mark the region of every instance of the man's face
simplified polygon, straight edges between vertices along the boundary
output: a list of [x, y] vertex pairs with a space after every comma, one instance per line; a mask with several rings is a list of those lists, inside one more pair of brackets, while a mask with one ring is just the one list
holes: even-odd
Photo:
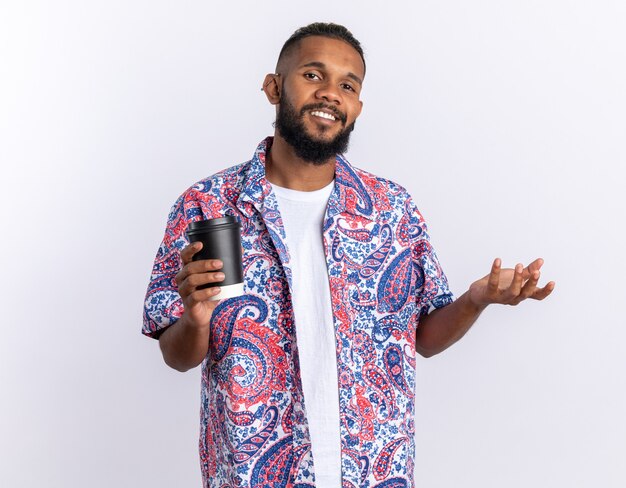
[[280, 65], [279, 70], [283, 78], [282, 89], [277, 109], [276, 128], [280, 136], [293, 147], [298, 156], [310, 162], [320, 164], [327, 161], [336, 154], [347, 151], [350, 134], [363, 105], [359, 98], [364, 71], [364, 66], [360, 56], [354, 48], [344, 41], [322, 37], [312, 36], [302, 40]]

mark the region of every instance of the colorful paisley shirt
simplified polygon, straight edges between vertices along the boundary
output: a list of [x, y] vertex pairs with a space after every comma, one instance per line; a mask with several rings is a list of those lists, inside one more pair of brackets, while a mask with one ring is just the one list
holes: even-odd
[[[190, 221], [234, 215], [241, 221], [245, 283], [243, 296], [222, 300], [212, 315], [209, 350], [202, 364], [200, 456], [204, 487], [314, 487], [315, 478], [298, 362], [298, 349], [290, 295], [291, 285], [290, 256], [275, 196], [265, 175], [265, 155], [273, 140], [269, 137], [261, 143], [250, 161], [230, 168], [195, 184], [179, 198], [171, 210], [162, 244], [157, 253], [145, 302], [143, 333], [154, 338], [181, 317], [184, 309], [174, 279], [181, 266], [179, 251], [186, 246], [185, 229]], [[342, 477], [342, 488], [390, 488], [413, 487], [414, 441], [415, 334], [421, 316], [453, 301], [446, 279], [431, 246], [423, 219], [404, 187], [351, 166], [341, 155], [336, 156], [335, 187], [329, 199], [323, 229], [335, 329], [339, 389]]]

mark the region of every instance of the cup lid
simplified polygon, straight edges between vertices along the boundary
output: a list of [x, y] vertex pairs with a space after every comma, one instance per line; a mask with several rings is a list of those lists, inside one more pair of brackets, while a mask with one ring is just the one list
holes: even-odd
[[227, 216], [205, 220], [195, 221], [188, 224], [187, 231], [207, 230], [216, 226], [228, 224], [240, 224], [236, 217], [231, 215], [227, 215]]

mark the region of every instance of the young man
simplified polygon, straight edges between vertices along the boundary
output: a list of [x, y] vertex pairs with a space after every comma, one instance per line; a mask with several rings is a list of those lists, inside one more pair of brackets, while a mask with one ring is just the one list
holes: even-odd
[[[502, 270], [499, 258], [494, 261], [490, 274], [472, 284], [469, 290], [454, 302], [444, 274], [430, 244], [423, 219], [405, 188], [351, 166], [343, 156], [362, 104], [359, 96], [366, 69], [360, 43], [342, 26], [320, 23], [301, 28], [286, 42], [280, 54], [275, 73], [266, 75], [262, 89], [276, 109], [275, 134], [260, 143], [252, 160], [212, 176], [191, 187], [176, 202], [169, 217], [165, 237], [157, 255], [146, 299], [143, 333], [159, 339], [165, 362], [182, 372], [202, 363], [202, 403], [200, 453], [204, 484], [208, 487], [396, 487], [413, 486], [415, 352], [427, 357], [439, 353], [462, 337], [485, 307], [492, 303], [516, 304], [527, 298], [543, 299], [555, 288], [553, 283], [537, 288], [542, 260]], [[189, 222], [227, 215], [236, 215], [242, 226], [245, 295], [219, 301], [210, 301], [220, 288], [199, 289], [200, 285], [224, 280], [217, 260], [190, 261], [201, 245], [187, 243], [184, 233]]]

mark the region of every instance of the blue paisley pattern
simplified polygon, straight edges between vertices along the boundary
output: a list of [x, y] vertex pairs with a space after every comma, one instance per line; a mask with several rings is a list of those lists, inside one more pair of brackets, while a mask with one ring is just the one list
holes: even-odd
[[[221, 301], [212, 316], [209, 352], [202, 365], [200, 456], [204, 487], [315, 487], [315, 474], [299, 371], [291, 297], [290, 257], [278, 205], [265, 174], [265, 155], [273, 139], [263, 140], [251, 161], [232, 167], [193, 185], [176, 201], [170, 213], [163, 241], [157, 253], [145, 301], [143, 333], [154, 338], [180, 318], [184, 309], [174, 279], [182, 264], [179, 253], [187, 244], [185, 232], [188, 222], [234, 214], [241, 221], [244, 252], [244, 296]], [[335, 187], [329, 200], [323, 230], [336, 335], [342, 446], [342, 479], [344, 488], [388, 488], [413, 487], [414, 445], [415, 332], [421, 317], [434, 308], [444, 307], [453, 300], [444, 274], [430, 243], [424, 221], [405, 188], [351, 166], [341, 155], [336, 156]]]

